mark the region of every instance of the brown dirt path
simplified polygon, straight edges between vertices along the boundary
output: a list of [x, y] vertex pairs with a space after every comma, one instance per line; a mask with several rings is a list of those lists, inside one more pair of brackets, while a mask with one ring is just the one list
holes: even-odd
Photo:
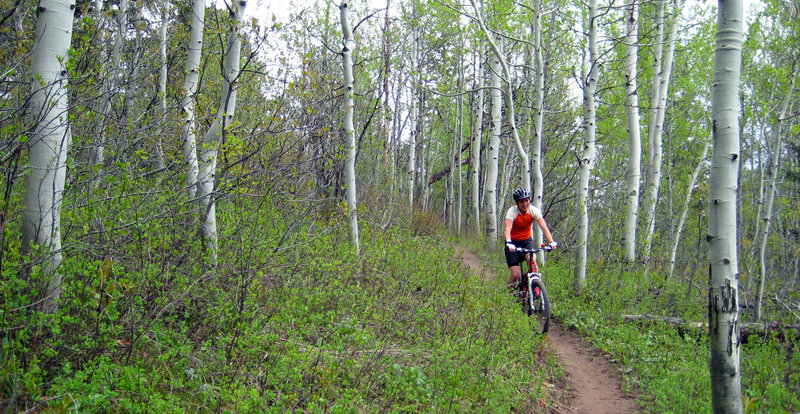
[[[623, 393], [620, 386], [620, 378], [617, 368], [605, 358], [602, 353], [585, 345], [579, 335], [572, 331], [566, 330], [557, 324], [552, 323], [547, 336], [548, 342], [558, 357], [567, 373], [567, 380], [570, 396], [569, 407], [559, 407], [556, 412], [585, 414], [640, 413], [641, 409], [635, 399]], [[473, 253], [459, 246], [454, 246], [457, 256], [466, 266], [484, 274], [488, 275], [479, 257]]]

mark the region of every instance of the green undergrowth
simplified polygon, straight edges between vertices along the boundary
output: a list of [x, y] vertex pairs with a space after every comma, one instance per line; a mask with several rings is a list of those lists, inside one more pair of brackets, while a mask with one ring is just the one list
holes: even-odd
[[361, 233], [362, 259], [356, 258], [347, 240], [347, 226], [321, 218], [299, 220], [259, 200], [240, 204], [220, 204], [221, 251], [217, 270], [212, 272], [202, 257], [202, 248], [188, 232], [176, 232], [167, 224], [188, 219], [181, 216], [141, 222], [133, 229], [127, 227], [114, 258], [98, 259], [74, 249], [64, 255], [65, 283], [58, 314], [41, 315], [30, 302], [37, 294], [11, 264], [4, 267], [0, 383], [0, 399], [14, 411], [69, 412], [488, 412], [545, 412], [553, 403], [553, 384], [564, 374], [515, 308], [502, 288], [459, 264], [450, 245], [436, 236], [413, 235], [403, 223], [381, 230], [363, 219]]
[[[689, 291], [684, 280], [665, 281], [660, 274], [617, 270], [590, 265], [587, 275], [586, 287], [580, 295], [575, 294], [570, 253], [558, 251], [550, 254], [542, 269], [557, 323], [581, 333], [588, 345], [602, 351], [618, 368], [624, 392], [634, 395], [646, 412], [694, 413], [711, 412], [711, 391], [707, 334], [701, 329], [678, 328], [661, 321], [625, 321], [623, 315], [655, 315], [702, 322], [707, 318], [706, 296], [695, 286]], [[800, 340], [788, 330], [766, 335], [749, 335], [741, 350], [743, 407], [747, 413], [794, 413], [800, 411]], [[481, 253], [485, 262], [491, 264], [497, 274], [505, 274], [506, 268], [501, 252], [488, 249], [474, 242], [464, 241], [473, 251]]]
[[[696, 328], [680, 328], [661, 321], [626, 321], [623, 315], [653, 315], [702, 322], [708, 317], [705, 293], [696, 288], [688, 290], [685, 282], [680, 279], [665, 281], [660, 274], [589, 267], [585, 288], [579, 296], [575, 294], [570, 256], [557, 252], [546, 266], [545, 279], [553, 304], [554, 316], [565, 327], [577, 330], [589, 345], [602, 351], [618, 367], [624, 391], [636, 396], [645, 412], [711, 412], [711, 390], [709, 368], [709, 348], [706, 331]], [[787, 332], [766, 336], [750, 335], [741, 350], [742, 389], [745, 412], [787, 413], [800, 411], [800, 355], [797, 351], [798, 339]]]

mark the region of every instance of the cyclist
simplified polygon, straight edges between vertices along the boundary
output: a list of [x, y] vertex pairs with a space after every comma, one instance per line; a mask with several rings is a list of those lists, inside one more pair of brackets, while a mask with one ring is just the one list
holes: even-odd
[[516, 247], [527, 248], [531, 249], [536, 248], [532, 236], [532, 228], [534, 221], [538, 224], [552, 249], [556, 249], [558, 245], [554, 240], [539, 208], [531, 205], [531, 193], [529, 189], [519, 188], [512, 193], [515, 204], [507, 212], [505, 218], [504, 234], [506, 243], [504, 251], [510, 274], [508, 281], [509, 287], [513, 290], [520, 276], [520, 264], [524, 259], [523, 254], [516, 252]]

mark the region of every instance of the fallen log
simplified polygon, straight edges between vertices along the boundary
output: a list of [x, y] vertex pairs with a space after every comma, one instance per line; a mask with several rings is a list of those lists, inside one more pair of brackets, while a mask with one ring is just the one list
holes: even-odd
[[[778, 322], [765, 322], [761, 323], [745, 322], [739, 323], [741, 341], [743, 343], [747, 342], [748, 337], [754, 335], [765, 335], [768, 333], [778, 332], [781, 340], [785, 342], [787, 331], [793, 331], [796, 336], [800, 336], [800, 325], [791, 325]], [[691, 321], [679, 318], [648, 314], [642, 315], [622, 315], [625, 322], [644, 321], [659, 321], [674, 326], [678, 329], [679, 334], [683, 337], [687, 330], [700, 330], [704, 332], [708, 331], [708, 322]]]

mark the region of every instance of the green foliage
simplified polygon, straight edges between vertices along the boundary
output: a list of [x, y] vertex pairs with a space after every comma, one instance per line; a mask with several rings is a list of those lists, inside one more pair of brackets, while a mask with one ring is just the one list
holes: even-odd
[[[166, 192], [139, 199], [136, 205], [124, 194], [152, 184], [119, 173], [113, 185], [78, 194], [95, 200], [80, 208], [65, 208], [65, 235], [71, 247], [62, 265], [66, 276], [59, 313], [45, 316], [29, 305], [38, 292], [27, 292], [28, 281], [17, 271], [22, 264], [13, 249], [5, 253], [10, 265], [3, 268], [3, 290], [0, 397], [20, 409], [36, 407], [57, 412], [185, 412], [190, 411], [279, 412], [298, 410], [311, 412], [416, 411], [482, 411], [549, 403], [554, 399], [552, 386], [563, 375], [501, 287], [457, 264], [448, 245], [433, 235], [410, 235], [407, 224], [378, 228], [364, 220], [362, 260], [355, 257], [345, 240], [347, 228], [334, 211], [326, 219], [283, 207], [281, 198], [255, 197], [245, 189], [219, 202], [221, 252], [217, 271], [206, 268], [200, 243], [173, 224], [192, 218]], [[94, 255], [92, 245], [116, 246], [102, 255]], [[156, 217], [152, 212], [173, 205], [171, 213]], [[113, 195], [98, 200], [94, 194]], [[38, 277], [35, 267], [28, 278]]]
[[[550, 259], [545, 274], [555, 316], [566, 326], [575, 329], [618, 365], [623, 375], [623, 388], [636, 395], [647, 412], [711, 412], [707, 334], [701, 329], [650, 321], [625, 321], [621, 315], [656, 315], [676, 317], [685, 321], [706, 321], [706, 298], [701, 289], [690, 287], [684, 278], [664, 281], [663, 275], [654, 273], [644, 274], [635, 268], [625, 269], [608, 265], [591, 265], [587, 278], [587, 287], [580, 296], [575, 296], [570, 269]], [[747, 412], [793, 412], [800, 409], [800, 390], [797, 379], [800, 375], [797, 352], [792, 352], [799, 339], [772, 335], [766, 338], [752, 339], [741, 347], [742, 386]]]

